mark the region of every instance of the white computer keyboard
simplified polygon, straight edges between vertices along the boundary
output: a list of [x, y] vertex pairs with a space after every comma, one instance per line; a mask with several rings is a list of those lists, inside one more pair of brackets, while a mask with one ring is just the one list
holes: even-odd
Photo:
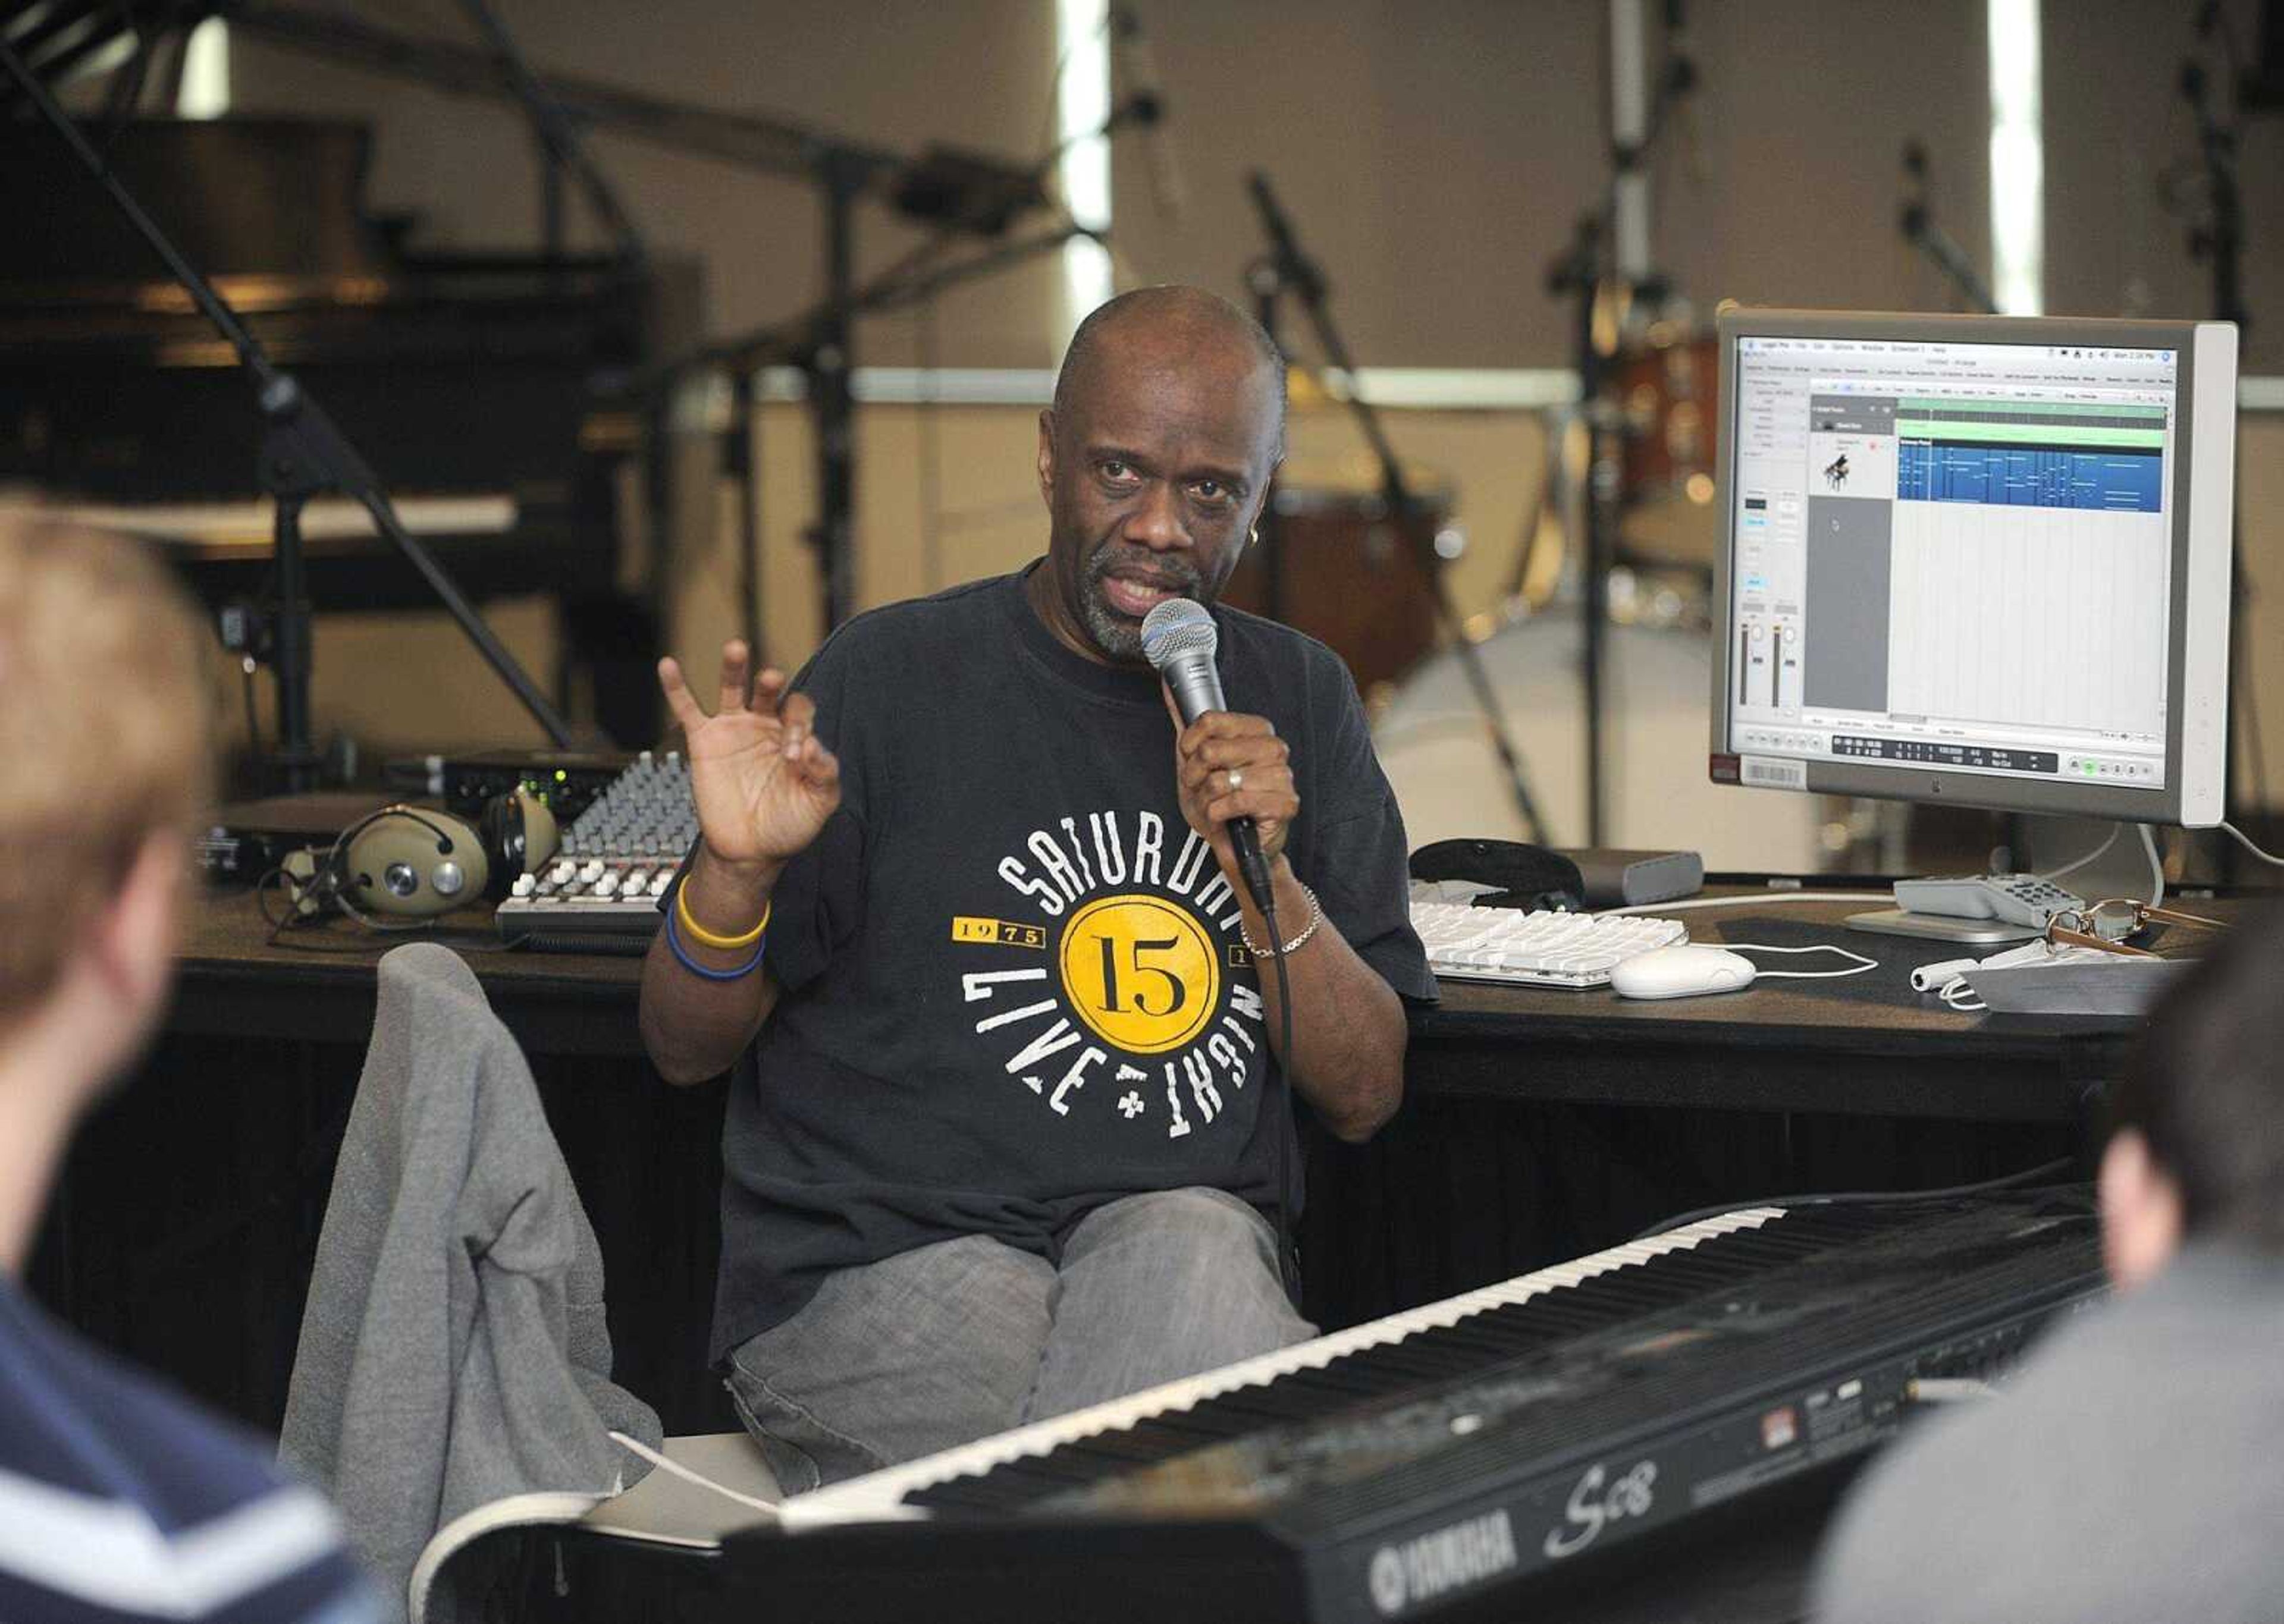
[[1600, 916], [1424, 902], [1412, 904], [1412, 917], [1435, 974], [1451, 979], [1582, 988], [1607, 985], [1615, 964], [1639, 953], [1686, 940], [1686, 926], [1678, 920], [1633, 916]]

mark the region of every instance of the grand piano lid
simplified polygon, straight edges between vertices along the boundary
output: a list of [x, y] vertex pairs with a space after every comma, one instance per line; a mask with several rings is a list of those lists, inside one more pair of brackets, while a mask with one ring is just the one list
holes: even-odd
[[[370, 286], [384, 279], [393, 266], [384, 232], [363, 211], [372, 138], [368, 127], [346, 120], [262, 118], [134, 120], [121, 125], [108, 152], [113, 170], [196, 266], [210, 275], [263, 277]], [[145, 284], [163, 272], [151, 249], [121, 215], [112, 199], [51, 131], [23, 127], [0, 145], [0, 207], [12, 220], [43, 222], [43, 230], [0, 232], [0, 293]]]

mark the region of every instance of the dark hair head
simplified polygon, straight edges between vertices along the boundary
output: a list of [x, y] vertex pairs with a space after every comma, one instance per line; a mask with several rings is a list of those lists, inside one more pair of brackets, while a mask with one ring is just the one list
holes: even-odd
[[1075, 382], [1086, 371], [1102, 334], [1130, 320], [1150, 320], [1186, 329], [1198, 335], [1215, 333], [1249, 345], [1276, 379], [1276, 453], [1281, 457], [1285, 442], [1286, 409], [1286, 358], [1275, 342], [1251, 314], [1208, 290], [1183, 285], [1164, 285], [1133, 290], [1101, 303], [1081, 321], [1069, 343], [1056, 380], [1053, 406], [1059, 418], [1065, 413]]
[[2147, 1139], [2154, 1158], [2176, 1182], [2182, 1198], [2185, 1232], [2191, 1237], [2227, 1239], [2284, 1253], [2284, 908], [2268, 907], [2233, 925], [2212, 953], [2186, 976], [2157, 1009], [2110, 1107], [2115, 1128], [2135, 1128]]

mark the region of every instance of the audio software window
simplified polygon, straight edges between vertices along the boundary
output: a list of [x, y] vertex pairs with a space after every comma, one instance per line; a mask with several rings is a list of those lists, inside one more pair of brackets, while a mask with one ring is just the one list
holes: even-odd
[[2163, 785], [2176, 362], [2172, 351], [1748, 338], [1738, 340], [1735, 719], [1756, 750], [1779, 755], [1890, 761], [2038, 777], [2070, 775]]

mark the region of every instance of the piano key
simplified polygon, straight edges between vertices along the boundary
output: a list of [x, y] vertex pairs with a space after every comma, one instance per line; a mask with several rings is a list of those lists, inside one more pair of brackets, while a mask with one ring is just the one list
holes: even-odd
[[952, 1512], [989, 1512], [1013, 1511], [1024, 1503], [1022, 1495], [1010, 1495], [1005, 1481], [972, 1476], [937, 1486], [931, 1490], [931, 1511]]
[[1622, 1317], [1630, 1311], [1654, 1306], [1671, 1299], [1671, 1292], [1614, 1277], [1586, 1282], [1576, 1288], [1571, 1303], [1590, 1311], [1607, 1312], [1610, 1317]]
[[1127, 1437], [1136, 1444], [1156, 1448], [1167, 1455], [1219, 1441], [1228, 1433], [1213, 1428], [1209, 1424], [1193, 1421], [1187, 1411], [1179, 1411], [1143, 1421], [1127, 1431]]
[[1744, 1276], [1748, 1272], [1737, 1267], [1719, 1267], [1683, 1256], [1678, 1256], [1662, 1261], [1660, 1264], [1661, 1271], [1674, 1279], [1691, 1281], [1709, 1288], [1727, 1284]]
[[1440, 1374], [1446, 1362], [1440, 1362], [1408, 1342], [1352, 1355], [1350, 1359], [1359, 1367], [1379, 1373], [1390, 1373], [1407, 1378], [1427, 1378]]
[[1547, 1343], [1600, 1329], [1607, 1322], [1600, 1318], [1530, 1314], [1525, 1307], [1492, 1310], [1476, 1317], [1483, 1323], [1472, 1328], [1478, 1336], [1497, 1339], [1504, 1356], [1515, 1356]]
[[1227, 1423], [1236, 1423], [1240, 1427], [1281, 1425], [1303, 1414], [1321, 1412], [1323, 1407], [1302, 1404], [1292, 1400], [1271, 1400], [1276, 1388], [1247, 1389], [1203, 1401], [1188, 1412], [1194, 1417], [1205, 1418], [1216, 1427]]
[[1131, 1470], [1141, 1462], [1101, 1455], [1083, 1441], [1064, 1446], [1057, 1454], [1057, 1459], [1073, 1476], [1073, 1488], [1084, 1488]]
[[1487, 1362], [1508, 1357], [1558, 1339], [1560, 1333], [1534, 1326], [1479, 1327], [1472, 1321], [1459, 1325], [1420, 1333], [1423, 1339], [1432, 1338], [1436, 1344], [1477, 1354]]
[[1280, 1378], [1277, 1384], [1279, 1387], [1305, 1395], [1319, 1394], [1334, 1403], [1347, 1403], [1373, 1396], [1397, 1385], [1391, 1380], [1373, 1378], [1370, 1373], [1344, 1362], [1326, 1370], [1294, 1372]]
[[1136, 1462], [1154, 1461], [1163, 1457], [1163, 1450], [1146, 1442], [1135, 1441], [1125, 1431], [1115, 1431], [1076, 1441], [1063, 1446], [1083, 1457], [1091, 1457], [1122, 1469]]
[[1298, 1385], [1298, 1377], [1289, 1377], [1269, 1385], [1242, 1388], [1201, 1401], [1190, 1412], [1210, 1414], [1258, 1412], [1265, 1417], [1286, 1420], [1320, 1417], [1350, 1401], [1343, 1396], [1326, 1390], [1305, 1388]]

